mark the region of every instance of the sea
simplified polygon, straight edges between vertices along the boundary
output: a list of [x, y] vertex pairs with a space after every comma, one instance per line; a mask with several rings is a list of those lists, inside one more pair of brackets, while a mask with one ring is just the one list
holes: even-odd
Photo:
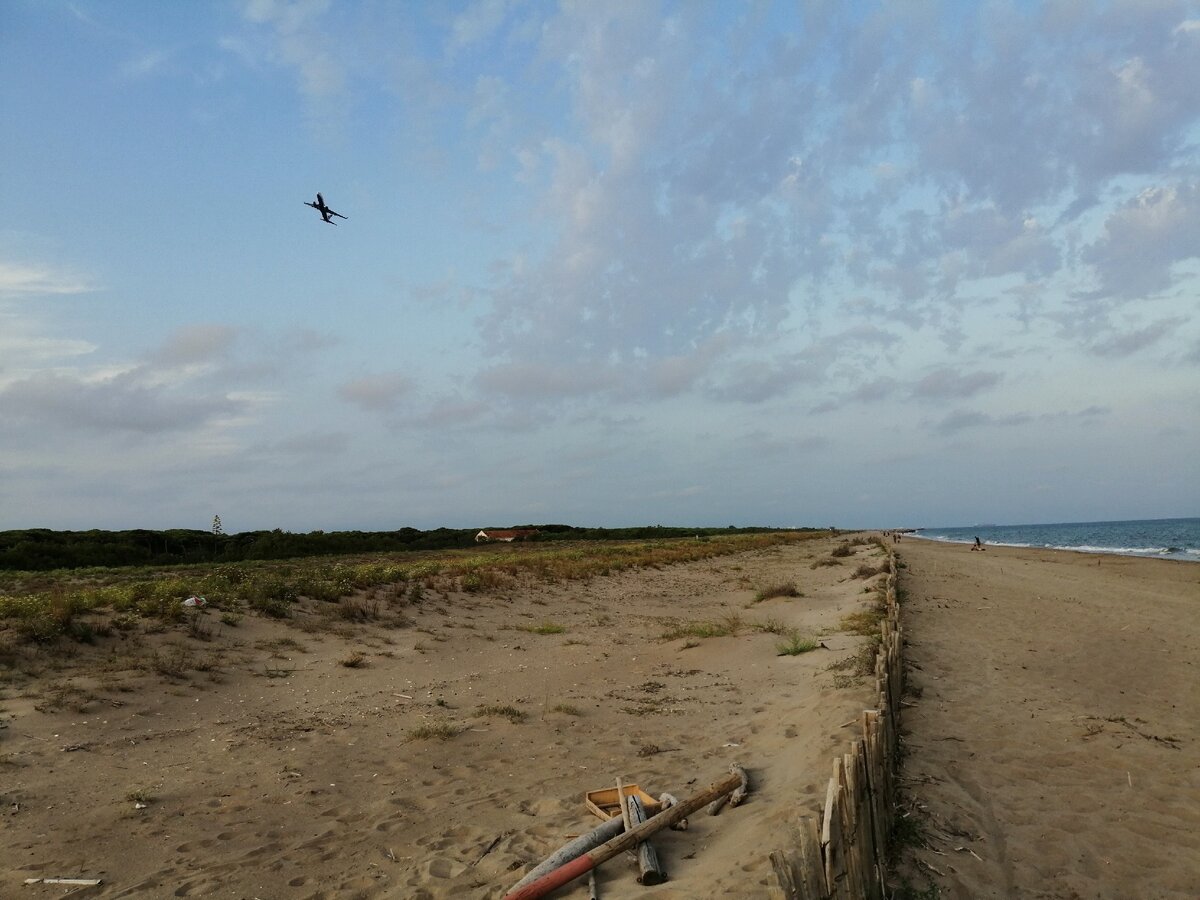
[[913, 536], [956, 543], [973, 543], [976, 536], [986, 544], [1059, 549], [1090, 553], [1102, 553], [1185, 560], [1200, 562], [1200, 518], [1175, 518], [1169, 519], [1014, 525], [981, 524], [963, 527], [918, 528]]

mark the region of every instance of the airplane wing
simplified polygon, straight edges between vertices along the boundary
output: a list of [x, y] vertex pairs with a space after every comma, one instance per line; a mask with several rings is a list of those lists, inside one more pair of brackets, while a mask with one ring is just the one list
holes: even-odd
[[345, 219], [349, 218], [345, 216], [332, 210], [328, 210], [330, 215], [339, 217]]

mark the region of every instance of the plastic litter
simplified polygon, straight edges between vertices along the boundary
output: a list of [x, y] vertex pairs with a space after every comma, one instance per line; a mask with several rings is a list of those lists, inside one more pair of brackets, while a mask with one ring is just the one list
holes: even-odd
[[183, 606], [188, 607], [203, 607], [207, 606], [207, 601], [203, 596], [192, 595], [183, 601]]

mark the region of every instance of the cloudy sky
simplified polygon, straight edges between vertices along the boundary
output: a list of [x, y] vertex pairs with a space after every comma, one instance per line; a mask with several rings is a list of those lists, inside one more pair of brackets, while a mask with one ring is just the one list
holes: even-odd
[[[0, 22], [0, 528], [208, 527], [218, 513], [229, 531], [504, 525], [513, 523], [891, 526], [1197, 516], [1200, 496], [1200, 3], [1163, 0], [1016, 2], [434, 2], [5, 0]], [[319, 191], [347, 219], [333, 229], [301, 204]]]

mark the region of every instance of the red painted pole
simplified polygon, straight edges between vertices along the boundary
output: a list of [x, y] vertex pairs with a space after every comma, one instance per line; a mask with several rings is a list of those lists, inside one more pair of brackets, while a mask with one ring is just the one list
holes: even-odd
[[586, 853], [520, 889], [507, 895], [503, 900], [534, 900], [569, 882], [593, 869], [595, 864], [591, 856]]

